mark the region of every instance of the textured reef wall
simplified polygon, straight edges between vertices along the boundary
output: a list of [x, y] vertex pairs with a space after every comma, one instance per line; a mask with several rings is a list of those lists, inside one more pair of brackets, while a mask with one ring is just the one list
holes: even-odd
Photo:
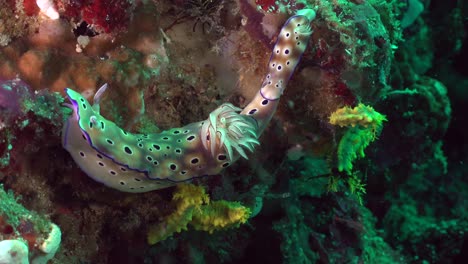
[[[467, 254], [467, 196], [466, 165], [468, 154], [465, 129], [468, 76], [467, 6], [463, 1], [383, 0], [193, 0], [155, 1], [113, 0], [0, 0], [0, 182], [7, 192], [0, 191], [0, 260], [7, 241], [20, 241], [18, 253], [30, 251], [29, 260], [46, 255], [39, 242], [47, 240], [51, 224], [59, 227], [62, 233], [60, 247], [50, 263], [352, 263], [461, 263]], [[298, 11], [305, 8], [316, 10], [310, 40], [271, 121], [254, 152], [217, 175], [195, 179], [190, 184], [139, 194], [128, 194], [107, 187], [86, 176], [63, 147], [61, 136], [63, 123], [73, 113], [66, 105], [64, 88], [71, 88], [90, 100], [103, 83], [110, 85], [100, 104], [101, 114], [129, 132], [148, 134], [206, 119], [212, 111], [225, 102], [244, 108], [254, 98], [267, 72], [267, 63], [283, 23]]]

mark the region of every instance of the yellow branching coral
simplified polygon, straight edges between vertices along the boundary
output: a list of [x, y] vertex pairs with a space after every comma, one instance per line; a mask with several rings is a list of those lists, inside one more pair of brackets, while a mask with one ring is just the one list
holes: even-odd
[[149, 230], [147, 237], [148, 243], [152, 245], [164, 240], [173, 234], [187, 229], [188, 224], [192, 225], [197, 230], [202, 230], [211, 233], [214, 231], [232, 227], [237, 227], [242, 223], [246, 222], [250, 215], [250, 209], [237, 202], [223, 201], [225, 200], [211, 202], [203, 187], [189, 184], [179, 184], [173, 197], [172, 202], [176, 208], [174, 212], [165, 218], [163, 223], [153, 226]]
[[376, 111], [370, 106], [368, 106], [361, 103], [354, 108], [344, 107], [337, 110], [330, 116], [330, 123], [334, 125], [345, 126], [350, 127], [345, 133], [341, 139], [338, 148], [338, 153], [337, 157], [338, 161], [338, 171], [345, 171], [350, 174], [353, 166], [353, 161], [359, 157], [365, 157], [364, 150], [371, 142], [375, 140], [378, 135], [381, 131], [383, 121], [386, 121], [386, 117]]

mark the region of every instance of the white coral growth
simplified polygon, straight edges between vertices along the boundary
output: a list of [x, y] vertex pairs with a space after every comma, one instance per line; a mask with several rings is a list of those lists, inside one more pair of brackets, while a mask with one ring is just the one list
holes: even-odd
[[28, 258], [29, 252], [27, 245], [23, 242], [18, 240], [4, 240], [0, 242], [0, 263], [11, 264], [29, 264]]
[[48, 17], [53, 20], [55, 20], [59, 18], [59, 14], [54, 6], [54, 2], [51, 0], [36, 0], [36, 3], [39, 8], [41, 11], [43, 13]]
[[238, 114], [242, 110], [229, 103], [225, 103], [210, 114], [209, 119], [204, 122], [201, 131], [201, 138], [205, 149], [210, 150], [212, 155], [215, 156], [217, 151], [221, 148], [224, 148], [228, 155], [229, 160], [232, 162], [237, 154], [247, 159], [248, 159], [244, 149], [248, 149], [249, 151], [253, 151], [255, 146], [259, 144], [258, 137], [258, 127], [255, 120], [248, 116]]
[[48, 236], [38, 247], [40, 250], [42, 254], [40, 254], [32, 259], [31, 264], [46, 264], [51, 259], [55, 256], [55, 254], [59, 248], [61, 241], [61, 231], [59, 227], [55, 224], [51, 223], [51, 230]]

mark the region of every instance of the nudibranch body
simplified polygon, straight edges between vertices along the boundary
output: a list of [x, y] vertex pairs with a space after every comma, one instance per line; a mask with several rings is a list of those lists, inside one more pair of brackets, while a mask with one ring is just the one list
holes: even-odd
[[80, 94], [68, 88], [65, 91], [70, 101], [73, 113], [64, 126], [62, 144], [85, 173], [97, 181], [118, 190], [128, 192], [145, 192], [168, 187], [198, 177], [217, 174], [235, 161], [241, 156], [247, 159], [246, 150], [253, 151], [255, 145], [259, 144], [258, 139], [276, 110], [279, 99], [304, 51], [310, 36], [310, 23], [315, 15], [315, 11], [307, 9], [301, 11], [286, 22], [281, 31], [269, 62], [269, 70], [260, 90], [252, 101], [244, 110], [237, 108], [230, 104], [223, 104], [210, 114], [208, 120], [192, 123], [180, 128], [175, 128], [155, 134], [136, 134], [125, 131], [112, 122], [101, 116], [99, 112], [99, 102], [107, 86], [101, 87], [96, 94], [92, 105]]
[[[254, 144], [258, 144], [255, 121], [250, 117], [238, 114], [240, 110], [229, 104], [224, 104], [214, 111], [207, 120], [190, 124], [180, 128], [175, 128], [155, 134], [135, 134], [125, 131], [99, 114], [99, 98], [95, 96], [95, 102], [92, 107], [83, 96], [70, 89], [66, 89], [66, 93], [72, 103], [71, 107], [74, 113], [68, 120], [64, 127], [63, 134], [63, 144], [81, 168], [91, 177], [113, 188], [129, 192], [141, 192], [168, 187], [176, 183], [186, 181], [196, 177], [216, 174], [229, 165], [241, 155], [247, 157], [243, 149], [254, 150]], [[95, 95], [100, 95], [105, 86]]]

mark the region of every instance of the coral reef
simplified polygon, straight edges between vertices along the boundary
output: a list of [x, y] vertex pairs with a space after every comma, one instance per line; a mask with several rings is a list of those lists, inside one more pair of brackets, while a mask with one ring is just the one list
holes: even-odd
[[[55, 255], [48, 263], [325, 263], [465, 263], [467, 256], [467, 180], [468, 145], [466, 141], [468, 67], [467, 6], [463, 1], [395, 0], [278, 0], [163, 0], [145, 1], [111, 0], [84, 1], [78, 0], [0, 0], [0, 182], [6, 191], [0, 193], [0, 209], [10, 208], [8, 219], [2, 210], [0, 225], [0, 262], [47, 261], [57, 248], [44, 242], [55, 239], [59, 229], [64, 235]], [[283, 24], [300, 9], [314, 9], [316, 16], [310, 27], [310, 39], [281, 99], [274, 104], [276, 113], [258, 123], [263, 134], [253, 152], [243, 150], [249, 159], [241, 159], [209, 177], [193, 178], [190, 183], [139, 194], [119, 192], [87, 177], [61, 143], [62, 125], [73, 113], [67, 106], [65, 87], [90, 102], [100, 86], [107, 82], [109, 91], [98, 96], [100, 115], [128, 133], [148, 135], [208, 119], [211, 113], [225, 102], [245, 110], [244, 115], [261, 106], [257, 91], [268, 82], [272, 62], [286, 62], [283, 56], [269, 57], [274, 47], [285, 50], [284, 36], [279, 35]], [[216, 126], [205, 126], [204, 134], [223, 134], [230, 128], [217, 126], [225, 121], [223, 113], [215, 118]], [[282, 90], [267, 89], [266, 98], [277, 99]], [[212, 145], [200, 143], [210, 156]], [[231, 127], [236, 139], [242, 138], [236, 127]], [[272, 77], [285, 81], [289, 76], [279, 74]], [[234, 150], [234, 159], [241, 157], [241, 152]]]

